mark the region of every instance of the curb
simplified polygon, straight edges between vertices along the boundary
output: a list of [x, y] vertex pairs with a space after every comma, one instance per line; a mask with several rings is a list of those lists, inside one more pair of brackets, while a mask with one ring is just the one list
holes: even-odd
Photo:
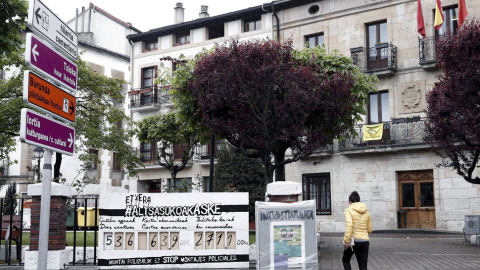
[[375, 230], [371, 233], [374, 234], [454, 234], [463, 235], [463, 233], [461, 232], [444, 230], [426, 229], [393, 229], [391, 230]]

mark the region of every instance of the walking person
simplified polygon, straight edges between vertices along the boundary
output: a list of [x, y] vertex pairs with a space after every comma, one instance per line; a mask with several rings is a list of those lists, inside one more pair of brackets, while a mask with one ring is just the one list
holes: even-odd
[[345, 219], [344, 250], [342, 261], [345, 270], [351, 270], [350, 260], [354, 253], [360, 270], [366, 270], [367, 268], [369, 245], [369, 235], [372, 231], [371, 217], [366, 205], [360, 201], [360, 197], [357, 191], [353, 191], [349, 197], [350, 206], [345, 211]]

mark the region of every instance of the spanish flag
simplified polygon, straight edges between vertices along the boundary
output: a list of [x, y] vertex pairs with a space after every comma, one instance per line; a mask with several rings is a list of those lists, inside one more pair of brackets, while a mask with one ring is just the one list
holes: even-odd
[[434, 27], [436, 30], [440, 30], [444, 21], [443, 9], [442, 8], [440, 0], [436, 0], [436, 7], [435, 14]]
[[468, 14], [468, 12], [466, 8], [465, 1], [466, 0], [459, 0], [459, 5], [458, 10], [459, 8], [458, 17], [458, 26], [459, 28], [463, 25], [464, 21]]

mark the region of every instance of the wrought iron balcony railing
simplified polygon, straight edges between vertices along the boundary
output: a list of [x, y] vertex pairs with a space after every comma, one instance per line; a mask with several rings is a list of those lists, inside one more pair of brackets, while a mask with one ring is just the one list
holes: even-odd
[[362, 72], [374, 72], [380, 70], [387, 69], [396, 70], [397, 66], [397, 47], [390, 43], [380, 43], [369, 49], [364, 49], [363, 47], [353, 48], [351, 50], [351, 56], [353, 60], [354, 64], [358, 66]]
[[157, 104], [161, 105], [166, 103], [171, 102], [171, 96], [169, 92], [170, 87], [157, 87], [154, 86], [150, 87], [146, 87], [137, 89], [133, 89], [128, 93], [130, 98], [130, 108], [138, 108]]
[[[196, 160], [203, 160], [205, 161], [210, 160], [211, 152], [211, 145], [209, 142], [208, 144], [202, 145], [203, 144], [199, 144], [196, 146], [195, 153], [193, 159]], [[215, 141], [214, 155], [214, 159], [217, 159], [218, 149], [222, 141], [220, 140], [216, 142]]]
[[420, 117], [414, 117], [410, 118], [403, 118], [395, 119], [389, 122], [385, 122], [384, 125], [383, 136], [381, 140], [371, 141], [363, 141], [363, 133], [362, 131], [363, 125], [359, 125], [355, 127], [356, 135], [349, 133], [344, 135], [344, 139], [339, 142], [339, 150], [356, 149], [360, 148], [384, 146], [403, 146], [419, 144], [426, 144], [428, 137], [425, 128], [425, 119], [421, 119]]
[[[140, 159], [144, 164], [155, 164], [157, 160], [157, 151], [153, 144], [143, 143], [137, 148]], [[173, 155], [172, 156], [175, 161], [181, 161], [183, 154], [186, 149], [186, 144], [182, 143], [183, 144], [175, 144], [167, 149], [166, 152]], [[207, 150], [207, 145], [199, 145], [195, 147], [195, 153], [192, 159], [194, 160], [199, 159], [209, 159], [209, 150]], [[216, 155], [216, 150], [215, 153]]]
[[436, 63], [437, 62], [436, 53], [436, 42], [439, 38], [434, 36], [432, 37], [428, 37], [419, 39], [419, 61], [421, 65]]

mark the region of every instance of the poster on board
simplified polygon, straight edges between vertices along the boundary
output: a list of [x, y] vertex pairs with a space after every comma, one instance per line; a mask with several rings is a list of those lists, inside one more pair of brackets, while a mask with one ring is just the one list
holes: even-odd
[[180, 268], [218, 268], [222, 269], [233, 268], [249, 268], [249, 230], [248, 193], [235, 193], [156, 193], [134, 194], [105, 194], [100, 196], [99, 243], [98, 266], [102, 269], [116, 269], [143, 268], [147, 269]]
[[315, 223], [316, 210], [315, 205], [315, 200], [292, 203], [264, 202], [256, 202], [256, 231], [257, 269], [290, 269], [294, 268], [311, 269], [316, 269], [317, 265], [317, 237]]

